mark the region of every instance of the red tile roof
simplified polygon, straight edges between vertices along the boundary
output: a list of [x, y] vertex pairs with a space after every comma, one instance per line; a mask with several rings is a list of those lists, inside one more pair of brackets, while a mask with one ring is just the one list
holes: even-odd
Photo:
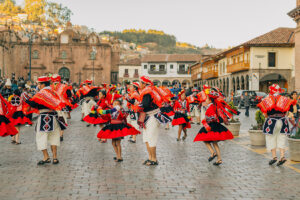
[[149, 55], [145, 55], [142, 59], [142, 62], [197, 62], [201, 60], [202, 56], [199, 54], [147, 54]]
[[242, 45], [251, 46], [293, 46], [295, 42], [294, 34], [295, 28], [284, 28], [280, 27], [282, 28], [278, 28], [267, 33], [257, 37], [253, 39], [242, 44]]

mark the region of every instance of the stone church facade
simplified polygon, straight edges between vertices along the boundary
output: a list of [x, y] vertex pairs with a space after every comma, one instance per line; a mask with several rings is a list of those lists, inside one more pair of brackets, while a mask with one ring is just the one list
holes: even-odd
[[[28, 78], [31, 61], [31, 80], [35, 81], [40, 76], [52, 73], [60, 74], [63, 78], [68, 79], [72, 82], [77, 84], [87, 79], [94, 80], [97, 85], [104, 83], [117, 83], [118, 79], [119, 49], [119, 45], [118, 40], [110, 39], [110, 41], [101, 41], [100, 37], [94, 33], [87, 35], [79, 34], [70, 27], [55, 37], [45, 38], [42, 35], [35, 33], [31, 35], [32, 39], [30, 43], [29, 36], [20, 36], [20, 34], [12, 30], [7, 29], [0, 31], [0, 68], [2, 77], [11, 77], [14, 72], [16, 77], [21, 77]], [[30, 58], [30, 48], [31, 50], [31, 59]]]

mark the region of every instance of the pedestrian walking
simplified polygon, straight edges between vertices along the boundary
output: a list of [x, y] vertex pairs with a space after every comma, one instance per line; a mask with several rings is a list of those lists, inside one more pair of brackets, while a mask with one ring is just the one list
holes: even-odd
[[250, 103], [250, 95], [249, 97], [247, 90], [242, 97], [242, 98], [244, 102], [245, 110], [246, 108], [245, 115], [247, 117], [249, 117], [249, 113]]

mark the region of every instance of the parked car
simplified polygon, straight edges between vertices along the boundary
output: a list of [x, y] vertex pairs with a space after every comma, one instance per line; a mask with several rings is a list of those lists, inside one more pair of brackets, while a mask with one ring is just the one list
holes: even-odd
[[244, 107], [244, 102], [242, 96], [246, 95], [245, 94], [246, 91], [250, 97], [250, 106], [255, 107], [258, 103], [257, 98], [256, 100], [257, 95], [255, 91], [247, 90], [237, 90], [234, 97], [233, 98], [234, 105], [239, 107], [240, 108]]
[[259, 104], [262, 100], [262, 99], [266, 97], [268, 95], [264, 92], [256, 92], [257, 97], [256, 95], [257, 104], [258, 102]]

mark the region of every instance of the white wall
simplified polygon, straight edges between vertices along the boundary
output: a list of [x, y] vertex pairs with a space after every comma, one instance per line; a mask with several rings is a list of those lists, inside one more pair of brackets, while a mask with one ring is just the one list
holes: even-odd
[[125, 69], [129, 69], [128, 70], [129, 77], [127, 78], [133, 78], [135, 71], [136, 68], [138, 71], [139, 76], [141, 76], [142, 72], [141, 74], [141, 66], [126, 66], [120, 65], [119, 68], [119, 78], [124, 78], [125, 70]]
[[[251, 47], [250, 52], [250, 68], [253, 69], [292, 69], [294, 65], [294, 48], [292, 47]], [[276, 54], [276, 66], [274, 67], [268, 67], [268, 52], [275, 52]]]
[[[179, 65], [184, 64], [185, 64], [185, 68], [187, 71], [187, 67], [193, 65], [190, 63], [179, 63], [175, 62], [161, 63], [157, 62], [159, 63], [142, 63], [141, 70], [141, 75], [145, 75], [150, 77], [157, 78], [180, 77], [184, 77], [189, 78], [192, 76], [189, 74], [178, 74], [177, 71], [179, 69]], [[160, 65], [163, 64], [166, 66], [167, 73], [165, 74], [150, 74], [149, 75], [148, 70], [150, 70], [150, 65], [155, 65], [158, 72], [159, 68], [159, 64]], [[144, 69], [144, 65], [147, 65], [147, 69]], [[171, 69], [171, 65], [173, 65], [173, 69]]]

